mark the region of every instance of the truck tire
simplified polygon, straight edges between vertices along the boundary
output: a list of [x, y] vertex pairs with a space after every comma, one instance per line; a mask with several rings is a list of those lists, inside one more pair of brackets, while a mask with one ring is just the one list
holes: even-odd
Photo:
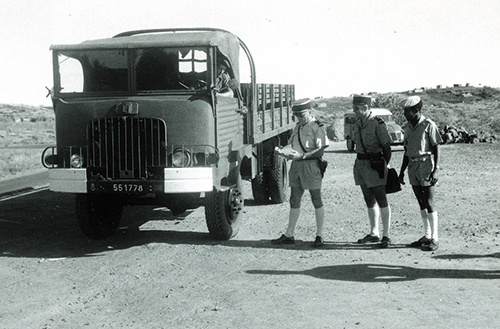
[[268, 189], [265, 178], [263, 172], [252, 179], [251, 184], [252, 188], [252, 192], [254, 199], [255, 202], [259, 204], [264, 204], [268, 202], [270, 197]]
[[77, 194], [75, 200], [75, 209], [77, 221], [82, 232], [88, 237], [94, 239], [101, 239], [113, 235], [119, 225], [123, 210], [123, 205], [118, 202], [112, 197], [99, 196], [99, 197], [86, 194]]
[[207, 227], [209, 232], [214, 239], [221, 240], [227, 240], [235, 236], [238, 232], [240, 226], [243, 213], [244, 203], [244, 199], [242, 189], [241, 177], [237, 184], [224, 191], [217, 191], [215, 190], [207, 194], [205, 198], [205, 215]]
[[354, 141], [350, 138], [347, 138], [346, 140], [346, 144], [348, 151], [353, 152], [354, 150], [355, 145]]
[[282, 203], [288, 200], [288, 174], [287, 161], [285, 158], [275, 154], [273, 163], [273, 167], [270, 172], [269, 187], [269, 192], [272, 203]]

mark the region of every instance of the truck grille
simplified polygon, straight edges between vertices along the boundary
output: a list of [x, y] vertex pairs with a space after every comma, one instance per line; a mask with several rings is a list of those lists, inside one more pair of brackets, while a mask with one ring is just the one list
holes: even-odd
[[165, 167], [167, 162], [166, 149], [166, 124], [162, 119], [147, 118], [115, 117], [92, 120], [87, 127], [88, 147], [88, 164], [93, 174], [97, 174], [106, 179], [147, 179], [151, 168]]

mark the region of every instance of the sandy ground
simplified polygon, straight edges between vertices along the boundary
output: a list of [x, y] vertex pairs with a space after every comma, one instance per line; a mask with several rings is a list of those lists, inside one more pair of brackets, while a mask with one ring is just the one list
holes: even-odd
[[[269, 241], [282, 233], [287, 222], [288, 205], [259, 205], [254, 202], [247, 183], [244, 221], [238, 235], [230, 241], [217, 242], [210, 239], [205, 225], [203, 207], [174, 218], [167, 209], [150, 207], [127, 207], [120, 229], [112, 238], [96, 241], [89, 240], [80, 233], [74, 218], [74, 200], [72, 196], [45, 191], [22, 197], [0, 202], [0, 328], [337, 328], [500, 328], [500, 188], [500, 144], [450, 145], [441, 147], [442, 155], [440, 185], [437, 189], [436, 203], [440, 216], [440, 250], [427, 252], [405, 246], [422, 235], [418, 205], [408, 184], [401, 192], [389, 196], [393, 216], [392, 243], [390, 249], [379, 249], [377, 245], [359, 245], [354, 242], [367, 233], [368, 222], [359, 187], [354, 186], [352, 175], [353, 154], [346, 153], [344, 143], [333, 143], [325, 155], [329, 163], [323, 191], [327, 215], [325, 230], [326, 245], [321, 249], [310, 248], [315, 234], [313, 208], [307, 195], [303, 202], [303, 210], [296, 232], [297, 243], [292, 246], [274, 246]], [[399, 170], [402, 155], [401, 147], [395, 147], [391, 164]]]

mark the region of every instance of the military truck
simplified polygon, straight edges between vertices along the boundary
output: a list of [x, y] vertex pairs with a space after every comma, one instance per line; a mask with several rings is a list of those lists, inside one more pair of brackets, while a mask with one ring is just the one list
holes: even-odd
[[[386, 109], [380, 108], [372, 108], [371, 111], [374, 115], [381, 118], [387, 125], [388, 130], [391, 138], [391, 145], [402, 145], [404, 137], [404, 133], [401, 127], [394, 121], [392, 112]], [[353, 134], [354, 124], [357, 119], [355, 114], [353, 111], [349, 111], [344, 114], [344, 137], [346, 141], [346, 146], [349, 151], [354, 151], [355, 146], [355, 142], [353, 138]]]
[[[41, 161], [49, 170], [50, 191], [75, 194], [75, 217], [83, 233], [90, 238], [103, 238], [111, 235], [117, 230], [125, 205], [156, 205], [168, 208], [175, 215], [204, 205], [207, 230], [216, 239], [229, 239], [237, 234], [242, 218], [245, 199], [242, 186], [244, 180], [250, 180], [255, 201], [281, 203], [287, 199], [287, 160], [273, 154], [275, 146], [285, 146], [294, 126], [291, 107], [295, 96], [295, 85], [279, 84], [257, 84], [255, 66], [250, 51], [241, 39], [226, 30], [208, 28], [144, 30], [125, 32], [110, 38], [86, 41], [78, 44], [52, 45], [54, 86], [51, 93], [55, 114], [56, 146], [45, 149]], [[240, 67], [243, 63], [247, 66], [250, 75], [247, 83], [240, 83]], [[245, 53], [240, 64], [240, 52]]]

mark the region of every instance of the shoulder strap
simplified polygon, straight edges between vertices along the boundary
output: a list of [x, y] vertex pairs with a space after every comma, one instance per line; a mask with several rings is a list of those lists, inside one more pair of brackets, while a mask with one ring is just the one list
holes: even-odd
[[[360, 125], [358, 126], [359, 136], [361, 143], [361, 145], [365, 154], [367, 154], [367, 152], [363, 142], [362, 136], [361, 125], [361, 121], [360, 121]], [[358, 119], [360, 120], [362, 119]]]
[[304, 153], [306, 153], [307, 152], [301, 141], [300, 134], [301, 127], [299, 124], [298, 129], [298, 130], [297, 134], [299, 143]]

